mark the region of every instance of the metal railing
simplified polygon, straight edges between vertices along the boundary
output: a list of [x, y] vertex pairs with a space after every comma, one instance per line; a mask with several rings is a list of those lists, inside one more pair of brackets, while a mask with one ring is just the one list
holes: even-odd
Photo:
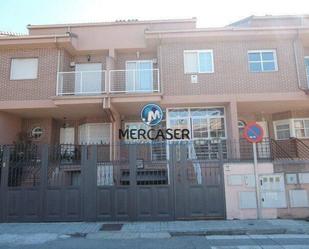
[[62, 72], [58, 72], [57, 77], [57, 85], [56, 94], [57, 96], [72, 95], [93, 95], [102, 94], [106, 92], [106, 70], [100, 70], [98, 71], [80, 71]]
[[139, 70], [109, 70], [109, 93], [148, 93], [160, 92], [159, 69], [143, 69]]

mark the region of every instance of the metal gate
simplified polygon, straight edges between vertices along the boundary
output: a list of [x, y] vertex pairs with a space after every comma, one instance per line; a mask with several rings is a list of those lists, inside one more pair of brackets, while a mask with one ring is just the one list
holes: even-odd
[[[213, 160], [197, 157], [193, 159], [189, 155], [188, 144], [168, 144], [164, 143], [152, 144], [146, 143], [144, 144], [123, 144], [115, 146], [105, 145], [80, 146], [76, 145], [44, 146], [31, 145], [25, 146], [4, 146], [0, 153], [1, 166], [0, 171], [1, 178], [0, 187], [0, 222], [79, 221], [122, 221], [126, 220], [135, 221], [158, 220], [225, 218], [224, 184], [223, 179], [221, 153]], [[111, 160], [111, 154], [118, 160]]]

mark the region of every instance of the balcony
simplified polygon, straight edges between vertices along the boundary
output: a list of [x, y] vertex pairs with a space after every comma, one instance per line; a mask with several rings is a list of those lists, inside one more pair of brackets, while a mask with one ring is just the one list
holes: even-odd
[[137, 70], [109, 70], [109, 92], [112, 93], [151, 93], [160, 92], [159, 69], [141, 69]]
[[57, 89], [56, 96], [77, 95], [98, 95], [106, 93], [106, 71], [102, 70], [98, 71], [82, 71], [62, 72], [58, 72], [57, 79]]
[[[159, 69], [142, 69], [140, 70], [126, 70], [94, 71], [82, 71], [62, 72], [58, 72], [57, 81], [57, 96], [78, 95], [99, 95], [107, 93], [116, 94], [124, 93], [125, 94], [152, 93], [160, 92]], [[107, 80], [107, 75], [109, 76]]]

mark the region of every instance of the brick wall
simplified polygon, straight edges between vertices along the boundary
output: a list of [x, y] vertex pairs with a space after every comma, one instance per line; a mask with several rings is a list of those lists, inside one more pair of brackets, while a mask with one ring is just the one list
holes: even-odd
[[[180, 95], [209, 94], [230, 94], [253, 93], [264, 93], [293, 92], [298, 91], [295, 61], [292, 40], [236, 41], [227, 41], [207, 42], [206, 39], [204, 43], [183, 42], [162, 44], [161, 72], [162, 82], [165, 94], [170, 95]], [[198, 84], [191, 84], [190, 74], [184, 74], [183, 51], [191, 49], [213, 49], [214, 55], [214, 73], [208, 74], [198, 74]], [[257, 50], [260, 49], [276, 49], [278, 60], [278, 72], [256, 73], [249, 72], [247, 50]], [[299, 63], [301, 80], [305, 81], [304, 67], [302, 60]], [[297, 52], [300, 58], [303, 58], [303, 50], [299, 49]]]
[[[116, 53], [115, 69], [125, 69], [125, 60], [150, 59], [157, 58], [160, 63], [161, 84], [166, 95], [232, 94], [261, 93], [295, 92], [299, 91], [298, 87], [294, 54], [292, 40], [287, 40], [251, 41], [236, 41], [198, 42], [189, 41], [185, 42], [166, 43], [160, 46], [160, 53], [157, 51], [149, 52], [141, 51], [139, 59], [134, 52], [120, 52]], [[0, 101], [7, 100], [36, 100], [45, 99], [55, 96], [57, 77], [57, 68], [58, 52], [56, 48], [40, 48], [36, 49], [12, 49], [0, 51]], [[198, 84], [192, 84], [190, 78], [190, 74], [184, 74], [183, 57], [183, 51], [187, 49], [213, 49], [214, 53], [214, 68], [215, 72], [211, 74], [198, 74]], [[277, 49], [279, 72], [257, 73], [249, 73], [247, 51], [255, 49]], [[38, 75], [38, 79], [32, 80], [9, 80], [11, 59], [17, 57], [38, 57], [39, 61]], [[74, 61], [78, 63], [87, 63], [87, 55], [74, 56], [70, 55], [67, 51], [61, 50], [60, 71], [73, 71], [74, 67], [70, 67], [70, 62]], [[300, 47], [298, 42], [298, 49], [297, 50], [299, 61], [300, 77], [302, 83], [306, 82], [303, 59], [306, 49]], [[102, 68], [106, 69], [106, 59], [107, 53], [91, 55], [91, 63], [98, 62], [102, 63]], [[154, 65], [155, 68], [160, 65]]]
[[[57, 71], [57, 49], [49, 48], [40, 48], [36, 49], [28, 49], [0, 50], [0, 101], [9, 100], [39, 100], [46, 99], [52, 96], [55, 96], [56, 89]], [[31, 80], [10, 80], [11, 58], [25, 58], [29, 57], [38, 57], [38, 78]]]

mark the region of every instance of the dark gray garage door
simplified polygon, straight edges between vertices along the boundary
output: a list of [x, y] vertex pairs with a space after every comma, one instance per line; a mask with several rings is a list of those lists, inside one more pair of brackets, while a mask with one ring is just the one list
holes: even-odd
[[186, 219], [200, 219], [225, 218], [224, 186], [222, 172], [222, 163], [219, 156], [212, 160], [194, 152], [192, 157], [192, 149], [188, 144], [180, 145], [168, 145], [163, 144], [125, 144], [113, 146], [113, 154], [110, 145], [84, 146], [69, 145], [53, 146], [30, 146], [26, 147], [6, 146], [2, 148], [0, 155], [1, 166], [0, 211], [0, 221], [5, 222], [34, 221], [118, 221], [129, 220], [134, 221]]

